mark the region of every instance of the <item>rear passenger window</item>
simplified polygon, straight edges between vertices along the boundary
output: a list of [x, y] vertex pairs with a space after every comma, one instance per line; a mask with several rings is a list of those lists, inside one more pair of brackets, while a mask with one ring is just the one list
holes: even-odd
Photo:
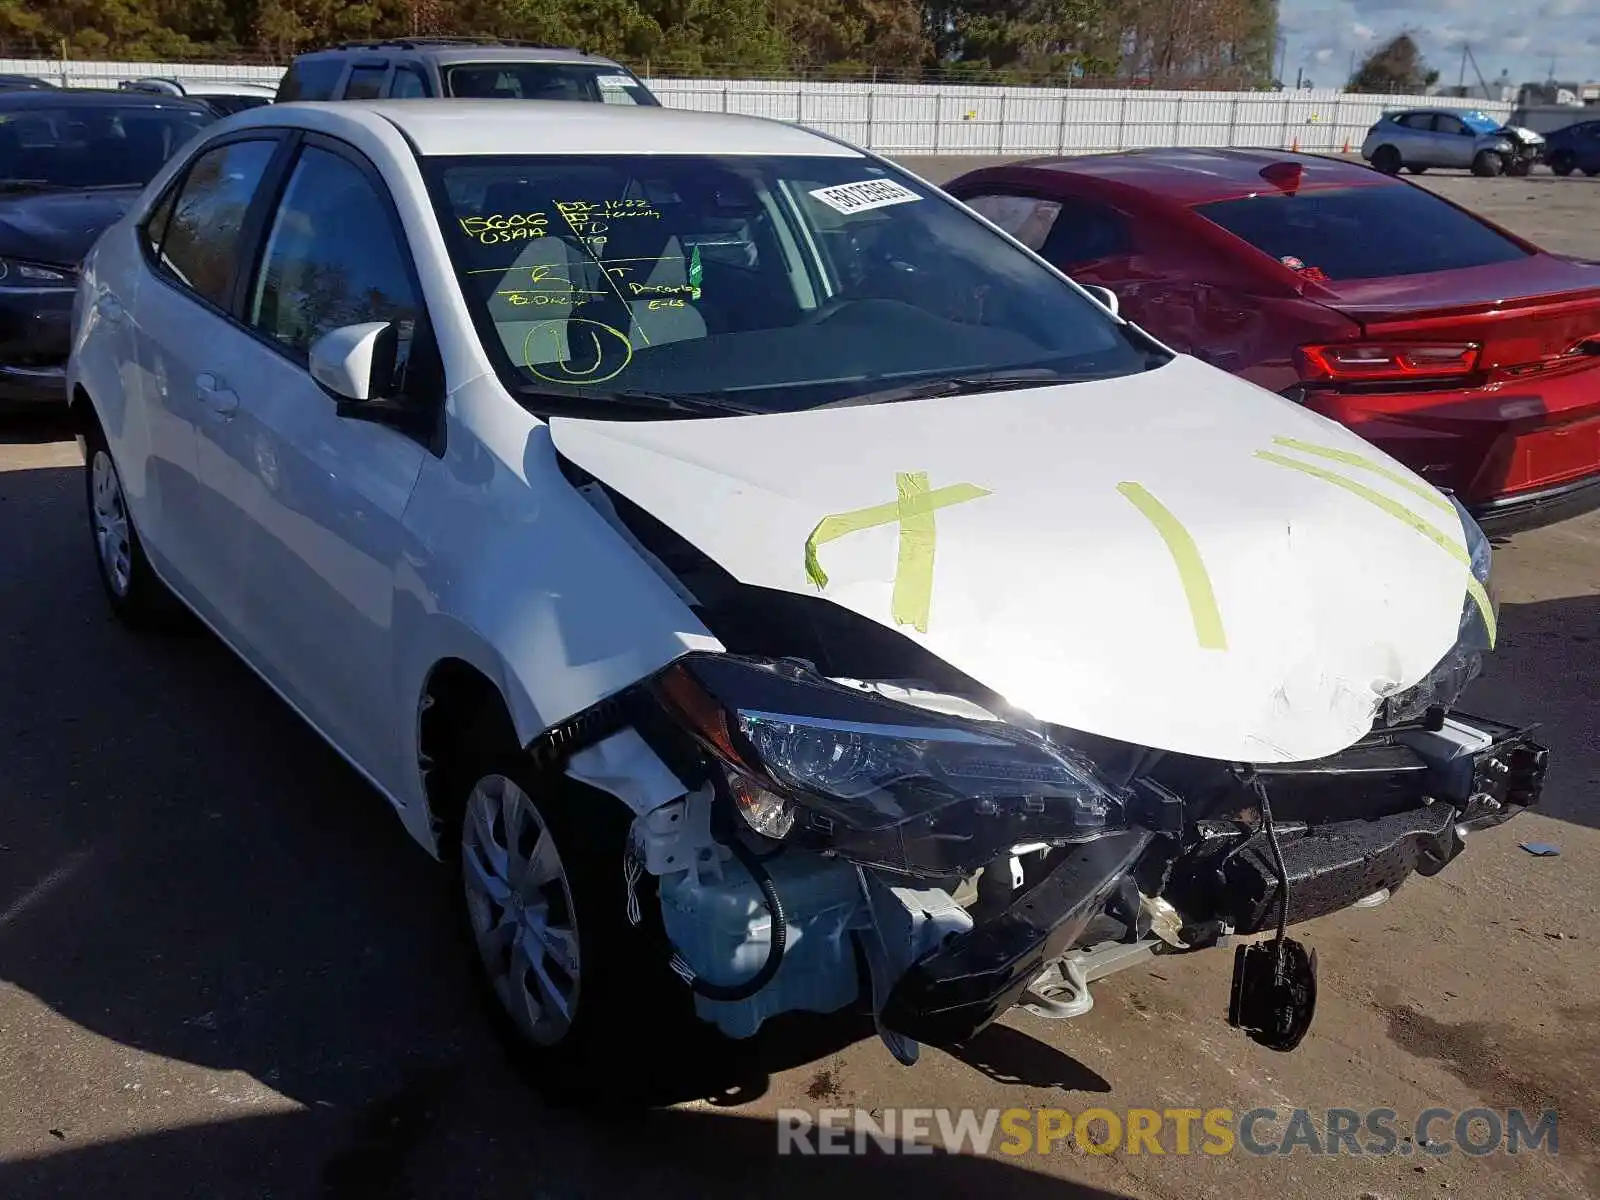
[[339, 58], [303, 59], [292, 62], [280, 84], [277, 102], [308, 101], [322, 101], [330, 99], [342, 73], [344, 62]]
[[1307, 269], [1318, 269], [1331, 281], [1401, 276], [1485, 265], [1521, 259], [1529, 253], [1476, 218], [1420, 188], [1391, 184], [1261, 195], [1200, 205], [1193, 210], [1277, 261], [1297, 260]]
[[153, 208], [144, 221], [143, 230], [143, 239], [148, 252], [153, 255], [158, 253], [168, 225], [179, 189], [175, 184], [164, 195]]
[[348, 100], [375, 99], [382, 95], [382, 84], [387, 71], [387, 64], [357, 66], [353, 68], [342, 98]]
[[1128, 219], [1120, 213], [1100, 204], [1078, 201], [1066, 201], [1041, 251], [1042, 256], [1056, 266], [1064, 269], [1133, 252], [1133, 242]]
[[200, 154], [188, 169], [158, 243], [150, 246], [161, 268], [178, 282], [217, 307], [227, 308], [238, 257], [238, 240], [245, 216], [278, 142], [260, 139], [229, 143]]
[[394, 98], [423, 98], [429, 95], [427, 84], [420, 70], [410, 66], [396, 66], [389, 94]]
[[968, 206], [1031, 249], [1039, 252], [1049, 234], [1061, 207], [1058, 202], [1017, 195], [994, 194], [972, 197], [965, 202]]

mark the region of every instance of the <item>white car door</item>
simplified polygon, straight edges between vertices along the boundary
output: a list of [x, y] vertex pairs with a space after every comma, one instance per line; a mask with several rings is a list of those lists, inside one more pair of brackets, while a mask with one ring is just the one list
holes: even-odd
[[282, 139], [272, 133], [260, 131], [205, 148], [153, 209], [142, 234], [147, 271], [137, 290], [137, 301], [125, 316], [137, 375], [133, 392], [144, 411], [149, 432], [147, 472], [154, 501], [148, 548], [161, 574], [230, 640], [237, 638], [245, 515], [231, 489], [238, 472], [227, 465], [239, 448], [229, 439], [230, 351], [251, 340], [229, 317], [240, 258], [240, 242], [248, 211]]
[[391, 632], [396, 574], [403, 552], [402, 516], [428, 450], [417, 438], [370, 420], [340, 415], [338, 401], [308, 373], [308, 351], [320, 336], [341, 326], [381, 320], [394, 321], [407, 385], [413, 388], [435, 358], [420, 347], [432, 345], [407, 244], [381, 177], [357, 152], [327, 138], [308, 134], [290, 168], [279, 202], [262, 223], [262, 249], [240, 313], [251, 332], [229, 382], [240, 398], [234, 428], [248, 447], [250, 529], [244, 550], [245, 638], [260, 670], [338, 746], [384, 785], [397, 737]]

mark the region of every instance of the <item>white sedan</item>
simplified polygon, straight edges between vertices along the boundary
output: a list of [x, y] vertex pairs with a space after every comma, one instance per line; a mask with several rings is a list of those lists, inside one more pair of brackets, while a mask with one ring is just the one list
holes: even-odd
[[1408, 875], [1448, 864], [1468, 829], [1500, 821], [1538, 798], [1544, 752], [1502, 725], [1449, 711], [1495, 634], [1487, 542], [1458, 504], [1335, 423], [1160, 345], [994, 226], [885, 160], [789, 124], [649, 108], [414, 101], [264, 107], [218, 123], [170, 164], [84, 262], [68, 382], [82, 434], [96, 561], [113, 611], [137, 627], [196, 614], [385, 796], [415, 839], [444, 862], [474, 963], [552, 1087], [615, 1086], [598, 1061], [650, 1062], [695, 1027], [744, 1038], [777, 1013], [869, 1004], [896, 1056], [967, 1039], [1015, 1003], [1054, 1018], [1088, 1010], [1088, 981], [1135, 960], [1277, 928], [1272, 962], [1240, 957], [1230, 1020], [1262, 1041], [1289, 1049], [1309, 1023], [1312, 962], [1285, 927], [1354, 903], [1379, 903]]

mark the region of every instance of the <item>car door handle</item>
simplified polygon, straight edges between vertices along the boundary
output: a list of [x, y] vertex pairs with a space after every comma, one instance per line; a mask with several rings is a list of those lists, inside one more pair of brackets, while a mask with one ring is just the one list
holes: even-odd
[[238, 407], [239, 401], [237, 394], [230, 389], [216, 376], [210, 373], [201, 373], [196, 380], [196, 394], [199, 401], [218, 417], [230, 417]]
[[109, 323], [116, 324], [121, 322], [125, 311], [119, 300], [112, 294], [108, 292], [103, 292], [96, 298], [95, 309], [99, 317]]

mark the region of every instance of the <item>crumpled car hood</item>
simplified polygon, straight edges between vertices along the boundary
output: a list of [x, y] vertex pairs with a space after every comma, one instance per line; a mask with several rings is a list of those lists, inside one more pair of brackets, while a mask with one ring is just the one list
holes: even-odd
[[1380, 451], [1328, 419], [1184, 356], [1141, 376], [1044, 388], [764, 416], [649, 422], [552, 419], [557, 451], [662, 521], [745, 584], [824, 597], [907, 636], [1042, 721], [1159, 749], [1223, 760], [1273, 762], [1312, 759], [1341, 750], [1369, 731], [1378, 699], [1419, 681], [1456, 642], [1470, 575], [1461, 520], [1447, 498]]

